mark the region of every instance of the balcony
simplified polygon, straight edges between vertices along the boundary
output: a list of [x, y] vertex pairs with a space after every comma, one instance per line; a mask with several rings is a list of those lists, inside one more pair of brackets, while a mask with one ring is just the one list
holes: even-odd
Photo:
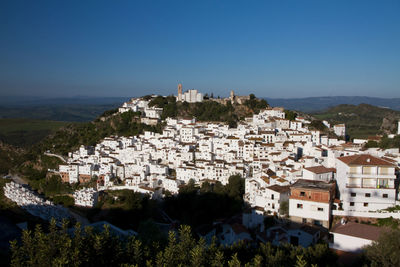
[[348, 172], [346, 173], [349, 179], [350, 178], [379, 178], [394, 179], [396, 178], [394, 174], [379, 174], [373, 173], [375, 174], [369, 173], [352, 173]]
[[367, 185], [355, 184], [347, 183], [346, 186], [346, 188], [353, 188], [370, 189], [394, 189], [394, 187], [390, 187], [389, 185], [375, 185], [377, 186]]

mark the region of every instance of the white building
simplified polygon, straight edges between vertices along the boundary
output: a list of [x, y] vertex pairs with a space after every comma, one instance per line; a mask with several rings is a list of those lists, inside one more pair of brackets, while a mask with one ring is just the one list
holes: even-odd
[[395, 166], [389, 161], [366, 154], [361, 155], [347, 156], [337, 158], [337, 183], [340, 194], [340, 198], [343, 210], [364, 211], [374, 211], [387, 208], [395, 205], [396, 196], [395, 181], [396, 177], [395, 172]]
[[288, 226], [284, 225], [271, 227], [267, 230], [267, 234], [268, 240], [264, 240], [264, 242], [269, 241], [276, 246], [282, 245], [286, 243], [289, 243], [295, 246], [310, 247], [308, 246], [314, 245], [321, 239], [320, 231], [317, 227], [309, 225], [300, 224], [295, 226], [294, 225]]
[[311, 167], [305, 168], [303, 170], [303, 174], [302, 178], [304, 179], [311, 180], [315, 180], [328, 182], [333, 180], [334, 178], [334, 174], [337, 170], [333, 168], [327, 168], [323, 166], [313, 166], [315, 167]]
[[79, 206], [88, 207], [93, 207], [97, 204], [98, 200], [98, 191], [92, 188], [83, 188], [83, 189], [75, 191], [73, 195], [75, 203], [75, 205]]
[[400, 119], [398, 122], [398, 130], [397, 134], [400, 135]]
[[283, 202], [289, 202], [290, 188], [289, 186], [272, 185], [266, 188], [265, 189], [264, 195], [265, 203], [265, 207], [264, 207], [267, 212], [278, 214], [281, 212], [280, 207]]
[[343, 222], [336, 225], [330, 230], [331, 238], [329, 243], [329, 247], [333, 249], [347, 252], [358, 253], [362, 251], [364, 247], [372, 244], [372, 242], [378, 240], [381, 234], [385, 229], [380, 227], [352, 222], [347, 223]]
[[339, 125], [334, 125], [333, 128], [335, 134], [340, 137], [345, 137], [346, 135], [346, 129], [345, 124], [337, 124]]
[[289, 215], [292, 221], [303, 223], [310, 223], [323, 226], [326, 228], [330, 228], [331, 214], [331, 208], [335, 194], [335, 183], [328, 183], [321, 181], [316, 181], [300, 179], [291, 186], [291, 195], [289, 201]]
[[191, 103], [202, 102], [203, 100], [203, 94], [199, 93], [197, 90], [193, 89], [189, 90], [182, 94], [182, 93], [178, 88], [178, 92], [177, 101], [183, 101], [181, 102], [187, 101], [185, 102]]

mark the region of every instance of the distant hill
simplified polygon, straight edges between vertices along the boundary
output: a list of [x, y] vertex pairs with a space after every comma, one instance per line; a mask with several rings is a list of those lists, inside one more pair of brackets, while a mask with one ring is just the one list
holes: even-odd
[[21, 119], [17, 119], [11, 118], [9, 119], [0, 119], [0, 142], [10, 144], [14, 146], [23, 147], [28, 146], [40, 141], [52, 132], [68, 124], [68, 122], [50, 121], [45, 120]]
[[297, 98], [265, 98], [271, 106], [281, 106], [287, 109], [291, 110], [295, 110], [305, 112], [312, 112], [321, 111], [341, 104], [358, 105], [363, 103], [392, 109], [395, 110], [400, 110], [400, 98], [382, 98], [359, 96], [333, 96], [331, 97], [319, 97]]
[[353, 105], [343, 104], [325, 110], [321, 112], [314, 113], [313, 116], [321, 120], [326, 120], [332, 123], [345, 123], [347, 132], [351, 138], [364, 138], [373, 135], [386, 133], [387, 134], [396, 132], [397, 126], [397, 122], [400, 118], [400, 111], [391, 110], [387, 108], [383, 108], [367, 104]]
[[0, 96], [0, 106], [7, 107], [23, 107], [46, 106], [71, 105], [91, 105], [89, 106], [98, 105], [107, 105], [126, 102], [125, 101], [129, 100], [129, 97], [92, 97], [82, 96], [68, 97], [50, 98], [31, 96]]
[[9, 96], [0, 97], [0, 118], [23, 118], [44, 120], [57, 121], [80, 122], [92, 121], [103, 113], [104, 111], [116, 108], [129, 99], [129, 97], [82, 97], [60, 98], [21, 97]]
[[[0, 97], [0, 118], [23, 118], [38, 119], [58, 121], [76, 121], [80, 122], [87, 121], [91, 121], [107, 110], [116, 108], [129, 99], [129, 97], [82, 97], [60, 98], [19, 97], [9, 97]], [[308, 113], [313, 112], [322, 111], [328, 108], [343, 104], [358, 105], [362, 103], [389, 108], [395, 110], [400, 110], [400, 98], [381, 98], [357, 96], [335, 96], [333, 97], [319, 97], [297, 98], [264, 98], [272, 106], [281, 106], [289, 110], [295, 110]]]
[[27, 106], [20, 106], [8, 107], [0, 106], [0, 119], [11, 118], [22, 118], [57, 121], [78, 122], [84, 122], [91, 121], [103, 113], [104, 111], [116, 108], [122, 104], [120, 103], [116, 103], [114, 104], [91, 105], [87, 104], [71, 104], [49, 105]]

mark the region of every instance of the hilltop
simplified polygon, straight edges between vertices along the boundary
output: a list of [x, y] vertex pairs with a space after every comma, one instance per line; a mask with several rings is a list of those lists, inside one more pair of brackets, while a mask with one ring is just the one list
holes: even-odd
[[[94, 120], [90, 122], [73, 123], [63, 122], [57, 122], [23, 119], [2, 119], [3, 124], [7, 124], [12, 121], [13, 128], [8, 129], [0, 127], [0, 134], [3, 134], [3, 142], [7, 143], [7, 150], [3, 149], [2, 161], [6, 163], [2, 171], [6, 173], [8, 169], [18, 170], [23, 174], [31, 176], [32, 172], [32, 168], [43, 172], [45, 169], [40, 162], [41, 155], [48, 150], [61, 155], [65, 155], [69, 152], [77, 149], [82, 145], [88, 146], [97, 144], [101, 140], [108, 136], [134, 136], [143, 133], [144, 131], [161, 132], [163, 127], [162, 121], [155, 125], [148, 125], [141, 122], [141, 112], [130, 112], [119, 113], [117, 108], [106, 111]], [[222, 104], [211, 100], [207, 100], [199, 103], [176, 102], [173, 96], [165, 97], [160, 96], [153, 98], [150, 102], [150, 106], [163, 107], [162, 119], [169, 117], [173, 118], [192, 117], [196, 117], [198, 121], [206, 121], [223, 122], [227, 123], [232, 127], [236, 126], [237, 122], [245, 117], [258, 112], [263, 108], [268, 107], [268, 102], [253, 97], [244, 104]], [[14, 155], [18, 151], [19, 161], [10, 160], [10, 154]], [[21, 143], [30, 141], [30, 143], [22, 149], [18, 147]], [[22, 133], [18, 137], [17, 133]], [[29, 140], [24, 139], [29, 136]], [[35, 127], [31, 129], [33, 124]]]
[[321, 120], [326, 120], [333, 124], [344, 123], [346, 124], [346, 129], [351, 138], [365, 138], [372, 135], [381, 134], [386, 134], [395, 133], [397, 129], [397, 122], [400, 118], [400, 111], [397, 111], [386, 108], [379, 107], [367, 104], [351, 105], [343, 104], [325, 110], [321, 112], [314, 113], [313, 116]]

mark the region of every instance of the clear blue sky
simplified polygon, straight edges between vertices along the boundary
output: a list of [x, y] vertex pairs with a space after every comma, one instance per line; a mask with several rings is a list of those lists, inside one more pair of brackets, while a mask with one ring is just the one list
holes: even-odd
[[262, 1], [196, 1], [192, 0], [128, 1], [77, 1], [1, 0], [0, 5], [0, 95], [73, 96], [77, 95], [100, 96], [137, 96], [149, 93], [170, 94], [175, 92], [178, 81], [183, 83], [184, 89], [195, 88], [203, 92], [212, 92], [216, 95], [227, 95], [232, 88], [239, 94], [254, 93], [258, 96], [271, 97], [288, 97], [358, 95], [386, 97], [400, 97], [400, 1], [381, 0], [373, 1], [330, 0]]

